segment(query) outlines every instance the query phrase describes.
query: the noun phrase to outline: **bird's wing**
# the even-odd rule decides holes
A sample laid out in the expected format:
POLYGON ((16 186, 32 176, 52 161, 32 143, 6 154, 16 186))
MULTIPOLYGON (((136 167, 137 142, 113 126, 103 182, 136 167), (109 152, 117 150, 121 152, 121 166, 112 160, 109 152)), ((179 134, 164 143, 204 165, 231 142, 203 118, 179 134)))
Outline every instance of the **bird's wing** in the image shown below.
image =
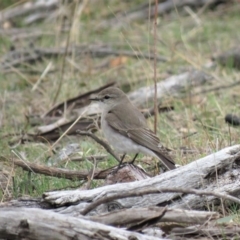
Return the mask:
POLYGON ((171 170, 176 168, 175 164, 173 160, 169 155, 168 153, 168 149, 161 145, 159 138, 149 129, 145 128, 140 128, 142 129, 135 129, 129 130, 127 134, 129 138, 133 140, 135 142, 147 148, 152 150, 162 161, 163 163, 167 168, 167 169, 171 170))
POLYGON ((135 114, 126 115, 123 117, 127 118, 122 120, 123 116, 119 116, 118 116, 117 112, 119 112, 113 110, 108 113, 105 118, 109 126, 110 126, 115 130, 125 136, 128 137, 135 142, 154 151, 158 151, 160 146, 160 142, 158 137, 149 129, 148 129, 146 124, 141 124, 141 119, 137 118, 135 114))
POLYGON ((127 119, 130 121, 121 121, 119 120, 119 116, 114 111, 110 111, 106 116, 106 120, 109 125, 116 131, 129 138, 138 144, 152 150, 153 152, 161 158, 163 162, 167 167, 169 169, 173 169, 175 168, 175 164, 171 157, 168 154, 168 149, 162 146, 158 137, 149 129, 148 129, 146 125, 142 125, 138 123, 136 119, 131 118, 132 116, 131 117, 127 119), (133 124, 133 120, 136 120, 134 124, 133 124))
POLYGON ((137 143, 154 151, 159 151, 161 148, 160 140, 159 139, 150 129, 146 128, 139 128, 137 129, 131 129, 127 131, 127 134, 130 139, 137 143))
POLYGON ((145 118, 141 112, 134 106, 129 102, 126 102, 127 103, 123 105, 125 107, 119 106, 114 107, 111 111, 109 111, 105 117, 105 118, 109 125, 116 129, 114 130, 120 131, 118 130, 125 131, 130 129, 134 129, 143 127, 147 127, 146 119, 145 118))

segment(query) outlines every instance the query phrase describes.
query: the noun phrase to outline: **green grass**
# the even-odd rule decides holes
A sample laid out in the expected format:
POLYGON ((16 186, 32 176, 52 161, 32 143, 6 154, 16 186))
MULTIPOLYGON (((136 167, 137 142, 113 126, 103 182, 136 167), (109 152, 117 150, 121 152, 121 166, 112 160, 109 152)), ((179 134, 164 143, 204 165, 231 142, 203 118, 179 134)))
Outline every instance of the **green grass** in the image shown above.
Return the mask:
MULTIPOLYGON (((164 101, 174 105, 175 111, 161 114, 158 118, 158 134, 163 144, 175 150, 174 157, 177 163, 185 164, 227 146, 240 143, 240 128, 229 127, 224 121, 225 114, 230 113, 240 114, 239 109, 240 96, 239 98, 240 86, 200 95, 190 101, 188 95, 184 98, 167 97, 164 101), (196 150, 193 154, 183 155, 178 148, 185 147, 196 150), (195 130, 197 134, 191 135, 195 130)), ((170 63, 157 63, 157 71, 160 79, 164 79, 172 74, 178 74, 190 67, 197 67, 201 70, 212 56, 230 48, 240 41, 240 32, 235 29, 240 29, 239 12, 239 4, 227 8, 223 16, 217 11, 206 11, 199 16, 201 24, 197 25, 193 18, 181 11, 177 13, 173 11, 169 16, 159 17, 157 53, 171 59, 170 63)), ((10 133, 26 132, 34 129, 27 124, 25 114, 42 114, 50 108, 58 87, 61 76, 62 56, 57 59, 45 59, 35 65, 29 65, 27 69, 37 69, 42 73, 51 60, 57 71, 46 75, 36 91, 31 91, 33 86, 41 74, 31 75, 20 70, 21 74, 0 74, 0 109, 2 110, 0 136, 10 133)), ((127 91, 135 90, 140 87, 153 84, 153 62, 146 60, 128 58, 124 65, 114 68, 107 67, 96 69, 97 65, 101 64, 107 59, 91 59, 87 57, 70 56, 67 57, 79 65, 82 71, 78 71, 66 60, 62 87, 57 102, 61 102, 69 98, 96 88, 114 79, 120 85, 127 82, 132 86, 127 91)), ((96 6, 89 4, 80 18, 80 27, 74 30, 74 34, 70 39, 73 44, 94 43, 103 43, 113 45, 113 48, 132 50, 148 53, 153 50, 153 42, 152 25, 147 21, 134 22, 119 30, 112 28, 97 31, 92 28, 105 16, 114 16, 113 12, 132 7, 138 2, 121 2, 120 6, 113 1, 102 1, 98 3, 99 14, 94 10, 96 6)), ((16 167, 13 169, 14 179, 10 183, 9 188, 12 193, 8 196, 15 198, 26 195, 39 196, 46 191, 80 186, 83 182, 65 180, 27 172, 16 167)), ((13 150, 19 153, 23 153, 27 161, 46 164, 49 157, 49 144, 42 145, 26 143, 25 145, 18 145, 13 150)), ((39 23, 32 26, 47 31, 51 31, 54 35, 44 37, 35 41, 34 45, 45 47, 63 46, 66 44, 67 34, 58 35, 57 23, 39 23)), ((106 153, 104 149, 88 138, 72 137, 65 137, 58 145, 58 150, 70 143, 79 143, 82 152, 86 155, 106 153)), ((239 79, 240 72, 230 66, 223 67, 218 66, 206 71, 218 79, 212 82, 212 86, 231 83, 239 79)), ((0 154, 10 159, 13 155, 8 143, 12 141, 12 137, 0 137, 0 154)), ((71 169, 89 169, 93 166, 87 160, 80 163, 70 163, 65 167, 71 169)), ((1 56, 7 52, 10 45, 9 38, 0 39, 1 56)), ((98 167, 104 169, 115 165, 116 161, 110 156, 103 162, 99 163, 98 167)), ((0 188, 0 199, 7 200, 6 196, 0 188)), ((92 187, 99 186, 99 181, 93 181, 92 187)), ((149 118, 149 126, 153 127, 153 118, 149 118)), ((11 171, 11 162, 5 163, 11 171)), ((145 107, 151 107, 153 103, 149 103, 145 107)), ((21 46, 28 43, 22 41, 21 46)), ((137 163, 142 163, 140 158, 137 163)), ((197 90, 201 90, 203 86, 197 90)))
POLYGON ((16 3, 16 0, 1 0, 0 5, 0 10, 2 10, 10 6, 13 6, 11 5, 16 3))

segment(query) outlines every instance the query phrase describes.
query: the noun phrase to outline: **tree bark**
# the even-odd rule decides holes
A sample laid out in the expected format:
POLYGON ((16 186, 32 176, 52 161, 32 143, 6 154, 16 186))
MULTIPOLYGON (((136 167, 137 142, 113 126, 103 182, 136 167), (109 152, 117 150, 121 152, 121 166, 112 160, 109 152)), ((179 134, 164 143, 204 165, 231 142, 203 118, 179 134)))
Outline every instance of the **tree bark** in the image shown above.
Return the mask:
POLYGON ((160 240, 164 238, 158 238, 120 229, 84 219, 72 217, 68 217, 61 214, 52 212, 47 210, 22 208, 3 208, 0 212, 0 237, 13 240, 17 239, 34 240, 74 240, 72 239, 91 240, 107 239, 122 240, 135 239, 142 240, 160 240))

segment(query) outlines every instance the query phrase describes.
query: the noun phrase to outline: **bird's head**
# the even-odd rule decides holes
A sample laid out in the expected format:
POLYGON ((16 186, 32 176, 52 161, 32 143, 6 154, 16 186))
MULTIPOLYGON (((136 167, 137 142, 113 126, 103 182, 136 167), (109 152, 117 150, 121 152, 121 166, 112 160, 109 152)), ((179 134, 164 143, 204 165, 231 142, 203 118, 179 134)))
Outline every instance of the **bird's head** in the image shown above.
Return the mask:
POLYGON ((90 100, 94 101, 98 101, 99 102, 103 105, 109 108, 111 108, 117 105, 122 102, 122 101, 127 99, 127 97, 123 91, 118 88, 114 87, 110 87, 103 90, 96 95, 90 98, 90 100))

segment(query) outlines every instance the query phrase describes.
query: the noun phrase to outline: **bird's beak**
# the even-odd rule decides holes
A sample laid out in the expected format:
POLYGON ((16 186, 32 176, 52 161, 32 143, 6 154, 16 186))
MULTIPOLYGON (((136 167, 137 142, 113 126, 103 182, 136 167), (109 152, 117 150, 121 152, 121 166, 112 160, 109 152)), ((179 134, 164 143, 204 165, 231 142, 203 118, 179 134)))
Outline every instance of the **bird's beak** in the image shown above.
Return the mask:
POLYGON ((91 95, 89 99, 92 101, 101 101, 101 99, 96 95, 92 95, 92 97, 91 95))

